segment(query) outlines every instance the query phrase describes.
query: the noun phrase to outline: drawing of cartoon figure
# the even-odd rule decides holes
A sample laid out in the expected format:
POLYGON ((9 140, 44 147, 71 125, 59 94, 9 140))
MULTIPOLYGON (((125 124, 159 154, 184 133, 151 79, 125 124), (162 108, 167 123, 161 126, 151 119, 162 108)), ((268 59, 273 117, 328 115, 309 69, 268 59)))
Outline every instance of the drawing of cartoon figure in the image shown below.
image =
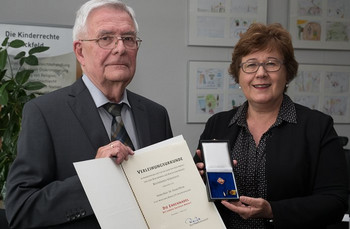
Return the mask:
POLYGON ((300 16, 305 16, 303 15, 312 16, 320 16, 322 13, 322 7, 321 9, 322 1, 320 0, 298 0, 298 11, 300 16))
POLYGON ((208 108, 208 113, 210 114, 214 114, 214 110, 217 106, 217 98, 214 98, 216 97, 212 94, 208 94, 206 97, 206 104, 208 108))
POLYGON ((328 1, 327 8, 327 13, 328 17, 341 18, 345 18, 346 16, 349 12, 350 2, 347 0, 331 0, 333 1, 328 1))
POLYGON ((320 40, 321 34, 321 25, 319 23, 315 22, 310 22, 306 24, 302 30, 302 36, 303 40, 313 40, 317 41, 320 40))
POLYGON ((219 4, 213 4, 211 7, 211 12, 215 12, 224 13, 225 11, 225 7, 222 2, 219 2, 219 4))
POLYGON ((345 23, 337 22, 329 22, 331 23, 327 23, 327 30, 326 41, 349 41, 349 37, 347 33, 348 27, 345 23))
POLYGON ((320 7, 316 6, 312 6, 314 7, 310 7, 308 10, 308 14, 311 15, 321 15, 321 11, 322 12, 320 7))

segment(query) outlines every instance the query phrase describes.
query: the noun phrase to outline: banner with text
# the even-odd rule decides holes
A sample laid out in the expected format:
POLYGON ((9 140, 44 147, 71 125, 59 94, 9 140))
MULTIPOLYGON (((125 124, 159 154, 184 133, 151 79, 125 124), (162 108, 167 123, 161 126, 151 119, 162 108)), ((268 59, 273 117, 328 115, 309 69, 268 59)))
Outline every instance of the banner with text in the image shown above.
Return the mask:
MULTIPOLYGON (((45 93, 70 85, 76 80, 77 74, 77 68, 80 68, 77 63, 73 50, 72 32, 71 28, 26 25, 4 24, 0 24, 0 43, 8 36, 10 41, 18 39, 25 41, 25 46, 18 49, 9 48, 8 53, 12 58, 21 51, 25 51, 28 56, 28 51, 32 48, 42 46, 46 46, 50 49, 42 53, 35 54, 39 59, 39 66, 32 67, 26 66, 28 68, 35 70, 30 79, 34 81, 39 81, 45 84, 47 86, 39 91, 45 93)), ((18 69, 19 64, 15 61, 12 61, 14 70, 18 69)))

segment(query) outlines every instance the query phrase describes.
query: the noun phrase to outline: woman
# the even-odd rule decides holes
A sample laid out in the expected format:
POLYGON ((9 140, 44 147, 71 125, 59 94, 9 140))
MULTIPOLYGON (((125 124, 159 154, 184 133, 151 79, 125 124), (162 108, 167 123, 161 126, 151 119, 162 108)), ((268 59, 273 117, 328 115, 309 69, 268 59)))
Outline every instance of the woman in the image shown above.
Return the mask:
MULTIPOLYGON (((341 220, 347 208, 347 181, 345 157, 336 132, 333 127, 333 121, 331 117, 320 112, 294 103, 285 93, 289 82, 297 75, 298 65, 295 59, 290 34, 279 24, 266 25, 255 23, 245 32, 235 47, 229 72, 240 86, 247 100, 244 104, 229 111, 216 114, 209 119, 199 140, 221 139, 230 141, 231 155, 235 165, 234 171, 240 196, 240 200, 236 202, 223 201, 217 204, 218 208, 227 228, 319 228, 324 228, 328 225, 341 220)), ((195 157, 199 171, 203 174, 204 165, 200 159, 200 150, 195 157)))

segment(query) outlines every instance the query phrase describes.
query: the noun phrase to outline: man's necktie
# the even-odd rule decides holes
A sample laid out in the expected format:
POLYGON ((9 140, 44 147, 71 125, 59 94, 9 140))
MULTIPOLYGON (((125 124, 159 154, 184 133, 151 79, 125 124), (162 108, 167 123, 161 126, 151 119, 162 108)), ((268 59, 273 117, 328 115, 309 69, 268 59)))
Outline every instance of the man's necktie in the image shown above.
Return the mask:
POLYGON ((120 141, 131 148, 134 149, 133 145, 129 137, 125 128, 122 120, 121 115, 122 104, 120 104, 108 103, 104 105, 104 107, 112 116, 111 135, 111 141, 118 140, 120 141))

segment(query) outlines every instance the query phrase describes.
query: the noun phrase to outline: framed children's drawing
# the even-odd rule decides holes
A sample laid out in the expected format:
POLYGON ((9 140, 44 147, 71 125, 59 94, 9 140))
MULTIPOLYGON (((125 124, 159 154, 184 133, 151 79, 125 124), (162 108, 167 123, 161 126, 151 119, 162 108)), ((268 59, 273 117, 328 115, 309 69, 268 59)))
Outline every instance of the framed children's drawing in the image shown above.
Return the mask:
POLYGON ((241 33, 244 33, 250 25, 255 22, 259 22, 266 23, 267 17, 267 0, 188 0, 189 8, 189 45, 210 46, 220 46, 233 47, 239 39, 241 33))
POLYGON ((295 102, 316 110, 323 112, 333 117, 335 123, 350 123, 350 66, 312 65, 301 64, 299 67, 298 75, 289 85, 287 93, 291 98, 295 102))
POLYGON ((229 74, 228 69, 231 62, 220 62, 198 61, 189 61, 188 67, 189 71, 188 75, 189 79, 188 92, 188 118, 187 116, 188 123, 205 123, 209 117, 218 112, 231 109, 242 104, 246 100, 239 86, 229 74))
POLYGON ((317 49, 327 49, 350 50, 350 0, 294 0, 289 2, 290 6, 289 19, 289 30, 292 35, 293 41, 294 48, 317 49))

